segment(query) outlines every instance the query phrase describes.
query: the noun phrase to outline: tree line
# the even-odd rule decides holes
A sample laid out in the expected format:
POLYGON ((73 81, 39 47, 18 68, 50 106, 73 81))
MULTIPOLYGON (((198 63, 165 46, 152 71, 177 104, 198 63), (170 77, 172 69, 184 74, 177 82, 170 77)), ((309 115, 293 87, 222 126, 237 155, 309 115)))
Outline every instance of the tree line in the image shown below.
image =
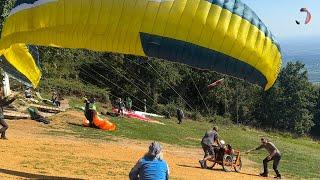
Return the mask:
POLYGON ((113 102, 119 97, 131 97, 137 110, 144 108, 143 98, 147 100, 148 111, 156 113, 174 115, 177 107, 184 109, 189 117, 197 120, 206 117, 214 122, 216 116, 223 116, 231 119, 236 123, 255 126, 261 128, 284 130, 300 135, 312 133, 319 136, 320 122, 320 93, 319 86, 309 82, 307 71, 304 64, 300 62, 289 62, 282 69, 274 86, 267 91, 257 86, 244 81, 210 71, 196 69, 186 65, 169 62, 164 60, 109 53, 100 53, 84 50, 58 49, 54 48, 40 47, 41 65, 43 74, 42 87, 55 88, 59 90, 64 94, 75 95, 76 91, 72 90, 73 84, 94 87, 89 89, 100 93, 90 93, 104 101, 109 100, 113 102), (207 85, 220 78, 225 78, 222 84, 209 90, 207 85), (70 87, 66 88, 66 83, 70 83, 70 87))

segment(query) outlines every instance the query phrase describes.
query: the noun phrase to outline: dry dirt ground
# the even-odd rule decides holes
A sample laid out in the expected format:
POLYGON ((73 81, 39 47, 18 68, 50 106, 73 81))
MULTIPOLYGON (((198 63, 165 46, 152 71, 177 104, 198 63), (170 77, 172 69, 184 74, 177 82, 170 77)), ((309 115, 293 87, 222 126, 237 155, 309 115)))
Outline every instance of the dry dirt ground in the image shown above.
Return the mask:
MULTIPOLYGON (((49 127, 30 120, 24 120, 8 121, 10 127, 8 130, 8 136, 9 140, 0 140, 0 179, 98 179, 128 179, 128 174, 131 168, 139 158, 146 152, 149 142, 143 141, 134 141, 127 139, 117 139, 117 141, 107 141, 77 138, 70 136, 59 136, 49 135, 45 133, 47 129, 53 126, 63 129, 63 124, 59 123, 59 118, 55 118, 53 122, 49 127)), ((254 164, 244 158, 244 167, 241 174, 232 172, 228 173, 221 171, 221 166, 214 170, 204 170, 199 168, 198 160, 202 155, 201 149, 180 148, 176 146, 164 144, 164 156, 169 164, 171 172, 171 179, 199 179, 203 180, 208 179, 264 179, 257 176, 259 169, 253 168, 254 164)), ((82 119, 82 114, 77 112, 66 112, 63 116, 70 116, 70 119, 82 119)))

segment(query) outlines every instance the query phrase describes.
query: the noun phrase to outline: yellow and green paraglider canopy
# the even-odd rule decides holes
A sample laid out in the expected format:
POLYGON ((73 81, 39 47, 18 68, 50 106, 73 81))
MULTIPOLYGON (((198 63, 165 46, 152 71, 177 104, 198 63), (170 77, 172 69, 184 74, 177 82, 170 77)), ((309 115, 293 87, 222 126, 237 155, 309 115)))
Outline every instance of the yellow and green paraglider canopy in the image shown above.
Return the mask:
POLYGON ((71 48, 83 48, 98 51, 112 52, 165 59, 170 61, 183 63, 198 68, 211 70, 236 77, 259 85, 265 89, 269 89, 274 83, 278 75, 281 65, 281 53, 279 45, 270 31, 253 11, 245 4, 238 0, 18 0, 5 22, 0 42, 0 53, 6 57, 7 61, 23 74, 36 86, 39 81, 41 74, 32 57, 25 48, 25 44, 71 48))

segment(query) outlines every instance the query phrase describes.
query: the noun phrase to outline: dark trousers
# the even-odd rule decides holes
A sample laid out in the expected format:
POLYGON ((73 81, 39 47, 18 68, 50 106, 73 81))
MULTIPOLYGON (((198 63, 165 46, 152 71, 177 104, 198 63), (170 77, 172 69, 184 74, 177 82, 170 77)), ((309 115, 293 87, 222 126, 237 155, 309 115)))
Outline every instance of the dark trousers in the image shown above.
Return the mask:
POLYGON ((275 155, 274 155, 272 159, 268 160, 267 157, 263 160, 264 172, 264 174, 268 174, 268 163, 269 161, 273 161, 273 168, 277 176, 281 176, 278 170, 278 166, 281 159, 281 155, 277 154, 275 155))
POLYGON ((61 104, 60 101, 53 101, 53 105, 59 107, 60 107, 61 104))
POLYGON ((5 135, 6 130, 8 129, 8 125, 4 119, 0 119, 0 123, 2 126, 1 130, 0 128, 1 138, 7 137, 5 135))
POLYGON ((181 124, 182 122, 182 118, 180 117, 178 117, 178 124, 181 124))
POLYGON ((205 158, 210 155, 210 156, 214 156, 214 150, 213 146, 208 145, 203 143, 201 143, 204 153, 204 158, 205 158))
POLYGON ((93 124, 93 119, 96 114, 97 113, 93 110, 90 109, 85 111, 85 116, 86 118, 89 122, 89 126, 92 127, 96 127, 94 123, 93 124))

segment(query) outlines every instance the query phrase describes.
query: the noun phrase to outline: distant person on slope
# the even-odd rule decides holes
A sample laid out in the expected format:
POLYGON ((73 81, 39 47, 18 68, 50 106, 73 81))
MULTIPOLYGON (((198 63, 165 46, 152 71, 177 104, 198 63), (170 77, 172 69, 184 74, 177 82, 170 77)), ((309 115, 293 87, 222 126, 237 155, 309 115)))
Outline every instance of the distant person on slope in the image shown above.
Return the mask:
POLYGON ((6 97, 4 97, 3 92, 3 88, 1 88, 0 91, 0 124, 2 127, 0 130, 1 135, 1 139, 6 140, 7 140, 6 134, 6 130, 7 130, 9 126, 8 125, 4 119, 4 109, 3 109, 4 107, 10 105, 14 100, 15 102, 16 96, 14 96, 14 97, 10 99, 6 97))
POLYGON ((159 142, 152 142, 150 146, 149 145, 149 150, 136 164, 132 169, 129 174, 129 179, 132 180, 168 180, 169 178, 169 168, 167 162, 163 159, 162 148, 159 142))
POLYGON ((128 111, 132 111, 132 101, 130 97, 127 97, 126 100, 126 107, 128 111))
POLYGON ((270 142, 265 138, 261 138, 261 145, 258 147, 254 149, 252 149, 246 152, 247 153, 251 152, 252 151, 259 150, 263 148, 264 148, 269 152, 269 156, 266 157, 263 161, 264 172, 260 174, 260 176, 267 177, 268 177, 268 163, 269 161, 273 161, 273 168, 276 174, 276 177, 274 178, 278 178, 281 179, 281 175, 278 170, 278 166, 281 159, 281 154, 280 152, 272 142, 270 142))
POLYGON ((125 105, 122 99, 120 98, 118 98, 117 102, 118 110, 118 114, 121 116, 125 115, 124 114, 125 105))
POLYGON ((218 131, 218 127, 216 126, 214 126, 212 130, 209 130, 207 131, 202 139, 201 143, 205 156, 204 154, 204 159, 199 161, 201 168, 207 168, 206 165, 206 161, 210 159, 215 158, 215 154, 217 151, 220 146, 221 148, 221 144, 219 138, 218 131))
POLYGON ((177 109, 177 114, 178 124, 181 124, 184 117, 184 114, 182 110, 178 108, 177 109))

